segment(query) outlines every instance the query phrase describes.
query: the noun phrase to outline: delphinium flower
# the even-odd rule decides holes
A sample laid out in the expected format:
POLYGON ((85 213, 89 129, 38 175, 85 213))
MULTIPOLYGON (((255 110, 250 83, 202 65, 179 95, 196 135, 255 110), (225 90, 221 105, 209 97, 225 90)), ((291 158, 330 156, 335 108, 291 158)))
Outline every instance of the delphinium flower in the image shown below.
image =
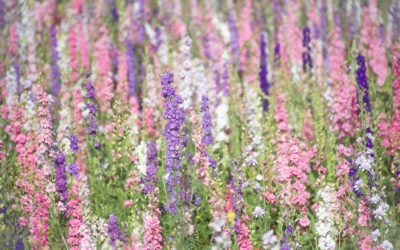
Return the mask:
POLYGON ((137 92, 136 68, 135 63, 135 58, 134 54, 133 45, 129 38, 125 38, 126 54, 126 60, 127 66, 128 72, 127 70, 128 76, 127 74, 128 88, 128 92, 129 98, 133 97, 136 98, 138 97, 137 92))
POLYGON ((146 155, 147 155, 146 164, 146 169, 145 184, 143 189, 143 193, 148 194, 153 193, 155 188, 155 186, 158 181, 156 174, 157 170, 157 150, 156 146, 153 142, 149 142, 147 146, 147 150, 146 155))
POLYGON ((276 235, 274 235, 274 231, 272 229, 267 232, 263 234, 262 239, 262 243, 263 249, 278 250, 279 248, 279 244, 278 239, 276 235))
MULTIPOLYGON (((266 34, 262 32, 261 36, 260 47, 260 64, 259 77, 260 87, 263 93, 268 97, 269 93, 270 84, 268 81, 268 66, 267 64, 268 60, 267 56, 267 52, 268 46, 267 48, 266 34)), ((268 101, 264 97, 263 102, 263 107, 264 111, 268 110, 268 101)))
POLYGON ((368 89, 368 84, 366 71, 365 58, 360 53, 356 58, 357 65, 356 74, 356 78, 359 90, 358 95, 359 97, 361 94, 363 103, 358 104, 361 106, 364 107, 367 112, 371 112, 371 107, 369 94, 368 89))
MULTIPOLYGON (((98 130, 98 127, 96 115, 97 111, 96 98, 96 92, 91 80, 88 81, 88 82, 83 85, 86 91, 86 95, 85 96, 87 100, 86 105, 86 110, 82 113, 84 114, 82 115, 86 117, 86 131, 89 135, 93 137, 97 134, 98 130)), ((99 145, 99 142, 95 141, 94 145, 96 149, 99 149, 99 146, 101 147, 101 144, 99 145)))
POLYGON ((232 64, 235 65, 238 63, 239 56, 240 50, 239 39, 239 35, 236 22, 235 11, 233 10, 229 10, 228 13, 228 18, 227 20, 229 29, 230 37, 230 44, 232 60, 232 64))
POLYGON ((357 91, 355 86, 351 82, 347 75, 343 71, 339 71, 333 78, 333 101, 332 110, 333 114, 332 119, 334 129, 338 134, 339 139, 343 138, 346 136, 354 136, 356 131, 360 126, 360 124, 357 113, 358 109, 357 103, 357 91))
POLYGON ((386 80, 387 74, 387 60, 385 54, 385 49, 383 41, 379 37, 378 23, 376 23, 378 19, 377 6, 377 0, 369 1, 369 7, 364 7, 363 14, 363 28, 361 32, 361 38, 362 42, 367 46, 366 53, 370 59, 369 64, 371 69, 377 76, 377 85, 382 86, 386 80))
POLYGON ((52 60, 51 73, 51 83, 52 91, 53 95, 58 96, 59 93, 61 89, 60 76, 60 72, 58 64, 59 57, 58 52, 57 43, 57 39, 56 34, 57 36, 57 31, 55 27, 52 27, 50 31, 51 43, 51 56, 52 60))
POLYGON ((177 188, 181 183, 181 156, 180 151, 182 148, 182 143, 180 135, 180 130, 184 122, 184 110, 180 106, 183 102, 182 98, 175 93, 175 89, 170 85, 173 81, 173 75, 169 72, 167 72, 162 75, 161 79, 162 89, 161 93, 165 100, 164 118, 168 121, 167 122, 162 133, 167 143, 166 158, 166 169, 167 175, 166 179, 167 189, 169 193, 169 201, 166 209, 168 212, 173 214, 177 212, 178 199, 177 194, 177 188))
POLYGON ((228 96, 229 94, 229 81, 228 66, 225 62, 222 78, 223 83, 222 84, 222 88, 220 93, 218 93, 218 97, 220 101, 217 106, 214 110, 214 117, 215 121, 213 121, 214 126, 214 130, 215 140, 214 148, 218 148, 221 147, 222 143, 227 143, 229 140, 229 136, 225 133, 230 127, 228 114, 229 110, 228 96))
POLYGON ((66 174, 65 157, 63 153, 58 153, 56 154, 55 163, 55 179, 56 189, 58 193, 60 201, 65 204, 67 200, 68 199, 66 174))
POLYGON ((311 48, 310 44, 311 40, 310 34, 310 30, 308 27, 304 27, 306 28, 303 28, 303 46, 305 51, 302 53, 303 65, 303 71, 305 72, 309 71, 310 73, 313 66, 311 55, 311 48))
MULTIPOLYGON (((285 5, 286 9, 284 13, 282 21, 283 23, 283 27, 286 32, 281 32, 277 35, 284 35, 284 39, 280 40, 282 48, 283 46, 282 42, 284 42, 287 49, 287 56, 289 56, 290 62, 289 68, 295 80, 299 78, 299 72, 301 65, 302 55, 301 42, 300 44, 301 38, 301 33, 300 29, 296 26, 297 18, 296 13, 300 6, 298 2, 293 2, 290 4, 285 5)), ((285 62, 284 54, 282 55, 283 62, 285 62)))
POLYGON ((144 237, 143 250, 159 250, 163 249, 162 246, 162 237, 161 232, 162 230, 158 216, 156 215, 150 216, 152 215, 146 215, 144 218, 144 229, 145 227, 144 237))
POLYGON ((239 27, 239 48, 241 53, 239 63, 240 61, 240 69, 246 72, 249 77, 251 68, 246 68, 248 62, 250 63, 252 62, 247 60, 252 53, 255 48, 253 46, 254 41, 252 38, 252 32, 254 27, 252 21, 252 15, 253 10, 252 1, 246 0, 242 8, 241 15, 241 19, 239 27))
POLYGON ((392 85, 393 99, 393 104, 391 117, 386 117, 386 114, 381 114, 381 121, 378 123, 379 135, 382 138, 381 145, 386 148, 386 153, 394 156, 399 147, 400 137, 400 54, 399 49, 395 46, 392 47, 393 54, 392 71, 395 79, 392 85), (383 119, 388 118, 388 123, 383 119))
POLYGON ((69 53, 69 65, 68 63, 69 68, 72 72, 71 73, 70 81, 73 82, 74 82, 78 79, 79 75, 77 71, 78 65, 78 59, 77 44, 77 40, 76 36, 75 27, 71 27, 69 33, 68 41, 69 53))
POLYGON ((121 238, 120 231, 117 218, 114 214, 110 214, 110 216, 108 222, 108 226, 107 231, 111 247, 114 249, 117 249, 117 245, 116 244, 121 238))
POLYGON ((338 206, 337 194, 336 193, 332 186, 328 185, 318 191, 317 196, 320 202, 316 210, 317 221, 315 224, 315 228, 318 235, 318 247, 321 249, 327 249, 325 250, 335 249, 336 245, 336 238, 338 233, 338 229, 336 228, 335 217, 339 207, 338 206))
POLYGON ((261 123, 262 113, 261 105, 261 101, 259 97, 255 91, 247 85, 246 100, 245 99, 246 107, 246 115, 248 127, 248 135, 249 141, 245 149, 245 157, 246 157, 245 161, 248 166, 256 166, 258 157, 265 147, 262 138, 262 133, 263 131, 261 123))
POLYGON ((111 59, 109 49, 110 43, 108 35, 108 31, 106 27, 101 27, 100 30, 102 35, 99 39, 94 45, 95 48, 94 57, 96 60, 96 67, 97 79, 95 83, 96 85, 96 97, 102 100, 99 104, 99 108, 101 112, 106 112, 111 106, 111 102, 114 98, 113 87, 113 82, 111 76, 111 59))
POLYGON ((192 41, 189 35, 185 35, 181 40, 181 43, 179 49, 181 54, 180 57, 180 63, 183 67, 179 74, 179 77, 181 82, 177 89, 179 93, 182 97, 183 101, 182 107, 185 109, 192 105, 193 101, 194 93, 196 89, 196 86, 193 80, 193 74, 192 69, 193 65, 192 61, 191 48, 192 41))
POLYGON ((83 68, 85 68, 85 70, 89 70, 90 68, 90 60, 88 50, 87 36, 88 32, 86 28, 83 24, 82 21, 78 21, 77 25, 77 29, 79 33, 78 36, 78 44, 80 55, 80 62, 83 68))

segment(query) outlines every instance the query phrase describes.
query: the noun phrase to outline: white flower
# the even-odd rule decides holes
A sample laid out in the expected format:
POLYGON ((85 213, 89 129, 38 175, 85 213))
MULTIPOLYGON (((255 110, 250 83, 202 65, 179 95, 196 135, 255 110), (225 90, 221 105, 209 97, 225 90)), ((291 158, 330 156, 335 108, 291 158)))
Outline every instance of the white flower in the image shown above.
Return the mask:
POLYGON ((380 233, 378 229, 374 230, 371 234, 373 240, 376 241, 378 241, 376 240, 380 237, 380 233))
POLYGON ((225 225, 226 221, 226 219, 224 218, 214 218, 214 219, 210 224, 209 222, 209 226, 213 229, 213 231, 217 232, 221 232, 224 225, 225 225))
POLYGON ((389 205, 383 202, 379 204, 379 205, 373 212, 374 215, 377 219, 382 220, 385 215, 387 212, 389 208, 389 205))
POLYGON ((377 194, 373 194, 370 200, 373 204, 377 204, 380 200, 380 198, 377 194))
POLYGON ((263 180, 263 176, 261 175, 257 175, 256 178, 257 181, 262 181, 263 180))
POLYGON ((269 231, 263 234, 262 239, 263 245, 263 249, 270 249, 272 250, 279 249, 278 240, 277 236, 275 235, 274 234, 273 230, 269 230, 269 231))
POLYGON ((261 217, 265 214, 265 210, 258 206, 256 207, 255 208, 252 214, 253 214, 254 217, 257 218, 261 217))
POLYGON ((385 250, 392 250, 393 248, 393 246, 389 241, 385 240, 380 246, 385 250))

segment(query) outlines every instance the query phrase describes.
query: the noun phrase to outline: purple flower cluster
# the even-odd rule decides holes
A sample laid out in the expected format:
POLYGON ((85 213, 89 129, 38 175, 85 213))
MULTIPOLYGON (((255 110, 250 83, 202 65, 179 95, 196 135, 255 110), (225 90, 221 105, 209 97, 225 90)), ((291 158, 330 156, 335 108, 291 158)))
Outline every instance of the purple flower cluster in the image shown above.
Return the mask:
POLYGON ((311 54, 310 55, 311 51, 310 40, 311 42, 310 33, 310 29, 307 27, 306 26, 303 30, 303 46, 305 49, 305 50, 302 55, 303 63, 303 71, 306 72, 307 72, 307 68, 309 71, 313 67, 312 63, 311 54))
POLYGON ((86 108, 90 111, 89 112, 86 118, 87 126, 86 131, 87 129, 88 134, 92 135, 93 136, 97 134, 98 127, 96 115, 97 111, 97 107, 95 103, 96 99, 95 98, 95 90, 92 84, 92 81, 88 81, 85 85, 84 83, 84 89, 85 87, 87 93, 85 97, 89 100, 86 104, 86 108))
MULTIPOLYGON (((266 50, 267 48, 265 38, 265 34, 261 34, 260 49, 260 66, 259 75, 260 87, 263 93, 268 96, 269 94, 270 83, 268 82, 267 75, 268 74, 267 67, 267 54, 266 50)), ((268 110, 268 100, 264 98, 263 99, 263 108, 265 111, 268 110)))
POLYGON ((149 142, 147 146, 147 159, 146 166, 147 164, 146 172, 145 183, 143 191, 144 194, 148 194, 153 193, 153 192, 155 188, 154 186, 158 181, 156 174, 157 170, 157 148, 154 142, 149 142))
POLYGON ((67 188, 67 183, 66 178, 67 178, 66 174, 65 161, 65 157, 63 153, 58 153, 56 154, 55 167, 55 176, 56 182, 55 180, 56 189, 59 195, 60 200, 64 203, 66 202, 68 197, 67 188))
POLYGON ((136 96, 136 84, 137 86, 136 79, 135 59, 133 48, 133 45, 131 41, 127 38, 125 39, 126 51, 127 64, 128 74, 128 91, 129 97, 136 96))
POLYGON ((59 56, 57 49, 57 40, 56 36, 57 32, 55 28, 56 27, 51 27, 50 33, 51 47, 51 63, 52 61, 51 68, 51 86, 53 95, 58 96, 59 93, 61 89, 60 78, 60 72, 58 64, 59 56))
POLYGON ((70 142, 70 147, 72 151, 72 152, 77 153, 79 149, 78 142, 78 140, 76 136, 74 135, 70 135, 68 138, 70 142))
POLYGON ((203 94, 201 104, 202 122, 202 126, 204 134, 202 138, 202 142, 207 146, 211 145, 213 142, 213 138, 211 128, 212 130, 212 125, 211 116, 209 110, 209 100, 207 96, 203 94))
POLYGON ((239 36, 235 18, 233 14, 234 12, 230 11, 228 15, 228 25, 231 36, 231 48, 232 58, 232 62, 234 65, 238 62, 240 50, 239 41, 239 36))
POLYGON ((113 214, 111 214, 109 218, 108 223, 107 231, 110 241, 110 245, 114 248, 112 249, 117 249, 116 245, 116 241, 119 240, 120 240, 120 231, 119 229, 117 217, 113 214))
POLYGON ((79 171, 76 165, 77 164, 72 163, 68 165, 67 164, 66 171, 69 173, 75 176, 75 177, 79 177, 79 171))
POLYGON ((166 182, 168 191, 170 195, 168 207, 165 209, 170 213, 176 213, 176 208, 177 198, 176 194, 173 190, 175 186, 179 186, 181 177, 180 169, 181 159, 180 151, 183 146, 180 134, 180 130, 184 122, 184 109, 178 106, 183 102, 181 97, 175 93, 175 89, 170 85, 173 81, 173 74, 167 72, 162 75, 161 80, 162 88, 161 92, 163 97, 165 98, 164 111, 163 117, 168 120, 162 133, 165 138, 167 143, 166 158, 166 171, 168 175, 166 182))
POLYGON ((359 89, 358 95, 362 94, 363 105, 360 104, 360 106, 365 106, 363 107, 367 110, 365 111, 371 112, 370 97, 369 98, 368 87, 368 82, 366 72, 365 58, 360 53, 356 58, 357 65, 356 74, 356 80, 358 85, 358 89, 359 89))

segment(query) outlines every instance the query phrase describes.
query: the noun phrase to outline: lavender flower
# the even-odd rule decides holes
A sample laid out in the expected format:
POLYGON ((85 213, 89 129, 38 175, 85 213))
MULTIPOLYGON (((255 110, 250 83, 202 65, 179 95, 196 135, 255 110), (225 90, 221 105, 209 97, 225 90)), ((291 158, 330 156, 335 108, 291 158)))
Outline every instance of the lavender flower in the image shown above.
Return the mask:
POLYGON ((170 85, 173 81, 173 74, 167 72, 162 75, 161 80, 162 88, 161 92, 166 101, 164 105, 164 112, 163 117, 168 120, 162 133, 165 138, 167 143, 166 160, 166 169, 167 175, 166 179, 167 189, 170 194, 168 207, 165 209, 171 213, 175 213, 177 200, 176 194, 173 190, 175 186, 179 186, 181 177, 180 168, 181 158, 180 151, 183 146, 179 131, 184 123, 184 112, 183 108, 179 107, 183 102, 182 98, 175 93, 175 89, 170 85))
POLYGON ((146 163, 147 167, 146 171, 145 184, 143 191, 143 193, 148 194, 153 192, 155 187, 154 186, 157 182, 158 181, 156 176, 157 168, 157 150, 156 146, 153 142, 149 142, 147 146, 147 161, 146 163))
POLYGON ((65 170, 65 158, 64 154, 60 153, 58 153, 57 155, 56 153, 55 168, 55 175, 56 183, 55 181, 56 187, 56 189, 59 195, 59 197, 62 202, 66 202, 68 197, 67 189, 67 185, 66 178, 67 178, 65 170))
POLYGON ((359 89, 358 95, 362 94, 363 105, 359 105, 362 106, 367 110, 365 111, 371 112, 370 97, 369 98, 368 88, 368 84, 366 72, 365 59, 360 53, 356 58, 357 65, 356 74, 356 78, 359 89))
POLYGON ((86 107, 89 112, 86 118, 87 127, 86 130, 89 134, 93 136, 97 134, 98 127, 97 122, 96 116, 97 110, 97 106, 94 104, 96 100, 95 97, 95 90, 93 86, 91 81, 89 81, 85 84, 84 85, 84 89, 85 87, 87 93, 86 96, 90 102, 86 103, 86 107))
POLYGON ((52 63, 51 68, 51 86, 53 95, 58 96, 59 93, 61 89, 60 80, 60 72, 58 64, 59 56, 57 49, 57 40, 56 36, 57 32, 54 26, 52 26, 50 31, 51 49, 51 59, 52 63))
POLYGON ((107 231, 110 241, 110 245, 114 248, 112 249, 117 249, 116 245, 116 241, 119 240, 120 240, 120 231, 119 229, 117 217, 113 214, 111 214, 108 221, 108 226, 107 231))
POLYGON ((79 177, 79 171, 76 165, 77 164, 72 163, 68 165, 67 164, 66 171, 69 173, 74 175, 75 177, 79 177))
MULTIPOLYGON (((261 34, 260 51, 260 68, 259 75, 260 87, 263 93, 268 96, 269 94, 270 83, 268 82, 267 75, 268 74, 267 67, 267 54, 266 50, 267 48, 264 34, 261 34)), ((263 108, 266 112, 268 109, 268 100, 263 98, 263 108)))
POLYGON ((238 32, 235 18, 233 13, 235 12, 231 11, 230 11, 228 15, 228 25, 230 33, 231 39, 230 43, 231 47, 232 59, 232 63, 235 64, 237 63, 239 56, 239 36, 238 32))
POLYGON ((127 64, 128 72, 128 93, 130 97, 135 96, 136 96, 136 84, 137 86, 136 79, 135 59, 134 55, 133 46, 133 45, 131 41, 127 38, 125 39, 126 51, 127 64))
POLYGON ((72 151, 72 152, 77 153, 79 149, 78 142, 78 140, 76 136, 74 135, 70 135, 68 138, 70 142, 70 147, 72 151))
POLYGON ((209 101, 207 96, 203 95, 202 98, 201 106, 202 120, 203 133, 204 132, 202 139, 202 142, 207 146, 211 145, 213 142, 213 138, 211 128, 212 130, 212 125, 211 116, 209 110, 209 101))

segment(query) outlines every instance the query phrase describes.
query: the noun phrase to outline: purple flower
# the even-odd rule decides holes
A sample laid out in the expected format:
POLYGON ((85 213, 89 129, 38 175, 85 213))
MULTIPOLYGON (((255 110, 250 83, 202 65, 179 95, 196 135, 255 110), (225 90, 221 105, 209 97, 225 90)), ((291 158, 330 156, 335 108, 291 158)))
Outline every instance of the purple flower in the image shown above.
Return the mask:
POLYGON ((211 145, 213 142, 213 138, 211 128, 212 130, 212 125, 211 116, 209 110, 209 101, 207 96, 203 95, 202 98, 201 106, 202 120, 203 133, 202 142, 207 146, 211 145))
POLYGON ((368 90, 368 84, 366 72, 365 59, 360 53, 356 58, 357 66, 356 73, 356 77, 357 83, 359 88, 358 95, 362 95, 363 104, 359 105, 362 106, 367 110, 365 111, 371 112, 371 108, 369 95, 368 90))
POLYGON ((280 66, 280 43, 278 42, 276 42, 274 49, 274 64, 275 68, 279 68, 280 66))
POLYGON ((67 164, 66 171, 69 173, 74 175, 75 177, 79 177, 79 171, 76 165, 77 164, 72 163, 68 165, 67 164))
POLYGON ((290 235, 294 233, 294 230, 292 226, 290 225, 288 225, 285 230, 285 233, 290 235))
MULTIPOLYGON (((260 66, 259 75, 260 87, 263 93, 268 96, 269 94, 270 83, 268 82, 267 75, 268 74, 267 67, 267 57, 265 35, 261 33, 260 52, 260 66)), ((263 108, 264 110, 268 110, 268 100, 264 98, 263 99, 263 108)))
POLYGON ((86 96, 86 98, 88 98, 94 102, 95 102, 95 95, 96 93, 94 87, 92 83, 92 81, 89 81, 83 85, 87 93, 86 96))
POLYGON ((284 245, 283 243, 280 249, 281 250, 291 250, 290 246, 288 244, 284 243, 284 245))
POLYGON ((76 136, 74 135, 70 135, 68 138, 70 142, 70 147, 72 151, 72 152, 77 153, 79 149, 78 142, 78 140, 76 136))
POLYGON ((192 196, 192 204, 195 206, 199 207, 201 202, 201 196, 197 194, 199 193, 195 192, 194 192, 192 196))
POLYGON ((311 50, 310 43, 311 40, 310 35, 310 29, 307 27, 306 26, 303 30, 303 46, 305 49, 305 50, 302 55, 303 61, 303 71, 306 72, 307 72, 307 68, 309 70, 313 67, 312 62, 311 56, 310 54, 311 50))
POLYGON ((157 182, 158 180, 156 175, 157 169, 157 149, 155 143, 151 142, 149 142, 147 146, 147 160, 146 164, 147 166, 146 170, 145 185, 143 191, 143 193, 148 194, 153 192, 154 190, 154 186, 157 182))
POLYGON ((17 241, 14 249, 17 250, 24 250, 24 244, 22 240, 23 239, 18 239, 17 241))
POLYGON ((131 41, 127 38, 125 39, 126 53, 127 62, 128 74, 128 91, 129 97, 136 96, 136 89, 137 85, 136 80, 135 58, 133 49, 133 45, 131 41))
POLYGON ((173 81, 173 74, 166 72, 161 77, 162 90, 161 91, 162 95, 165 99, 163 116, 167 121, 162 132, 167 144, 166 157, 166 171, 168 176, 166 182, 168 191, 170 196, 167 211, 174 214, 176 211, 177 194, 174 192, 177 190, 173 190, 175 186, 180 186, 181 173, 180 172, 181 156, 180 152, 183 147, 183 142, 180 135, 181 129, 184 122, 184 110, 180 106, 183 101, 181 97, 175 93, 175 89, 170 85, 173 81))
POLYGON ((239 56, 240 49, 239 42, 239 36, 235 18, 233 14, 235 12, 231 11, 230 11, 228 15, 228 25, 231 37, 231 41, 230 41, 232 57, 232 63, 235 65, 237 63, 239 56))
POLYGON ((67 201, 68 196, 67 189, 67 184, 66 180, 67 176, 66 175, 65 162, 65 158, 64 154, 60 153, 56 153, 55 168, 55 180, 56 189, 59 195, 60 199, 63 203, 67 201))
POLYGON ((111 214, 108 221, 108 226, 107 231, 110 241, 110 245, 115 249, 117 249, 116 244, 115 244, 117 240, 120 240, 120 231, 119 229, 117 217, 113 214, 111 214))
POLYGON ((111 6, 109 6, 111 13, 112 18, 114 22, 118 22, 119 18, 118 11, 115 0, 109 0, 109 5, 111 6))

